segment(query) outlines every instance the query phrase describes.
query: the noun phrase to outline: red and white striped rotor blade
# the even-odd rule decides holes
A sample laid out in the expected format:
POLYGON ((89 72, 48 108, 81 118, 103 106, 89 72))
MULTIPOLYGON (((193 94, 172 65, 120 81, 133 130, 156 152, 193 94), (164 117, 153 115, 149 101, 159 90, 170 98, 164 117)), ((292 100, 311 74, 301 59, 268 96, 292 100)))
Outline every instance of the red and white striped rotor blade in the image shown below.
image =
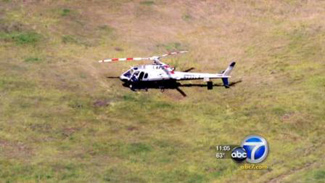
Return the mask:
POLYGON ((146 58, 137 57, 133 58, 114 58, 106 59, 98 61, 99 62, 101 63, 106 62, 112 62, 127 61, 137 61, 146 60, 150 60, 150 58, 146 58))
POLYGON ((171 55, 175 55, 189 52, 187 51, 173 51, 175 52, 170 52, 161 56, 161 57, 165 57, 171 55))

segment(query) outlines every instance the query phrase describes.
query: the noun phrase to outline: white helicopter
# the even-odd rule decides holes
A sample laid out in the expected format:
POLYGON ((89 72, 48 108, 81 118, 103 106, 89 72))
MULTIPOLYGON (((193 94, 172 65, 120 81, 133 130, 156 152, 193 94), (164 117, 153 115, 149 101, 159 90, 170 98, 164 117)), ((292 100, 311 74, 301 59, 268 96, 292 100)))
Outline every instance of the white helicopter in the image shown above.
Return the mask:
MULTIPOLYGON (((170 55, 174 55, 188 52, 186 51, 176 51, 174 52, 170 52, 166 54, 160 56, 129 58, 115 58, 100 60, 99 63, 106 63, 124 61, 137 61, 146 60, 153 61, 153 64, 146 65, 142 65, 133 67, 122 74, 119 79, 124 82, 122 86, 130 87, 131 90, 142 89, 148 90, 148 88, 158 88, 162 90, 170 88, 177 89, 183 96, 187 96, 184 92, 179 89, 180 84, 176 81, 187 80, 197 80, 201 79, 205 82, 207 82, 207 89, 209 90, 213 89, 213 84, 212 79, 222 79, 223 85, 224 87, 229 88, 229 84, 228 80, 231 76, 229 75, 234 67, 236 62, 232 62, 225 70, 220 73, 196 73, 190 72, 193 68, 183 71, 175 71, 175 69, 168 65, 160 61, 160 59, 170 55)), ((202 86, 201 84, 196 86, 202 86)))

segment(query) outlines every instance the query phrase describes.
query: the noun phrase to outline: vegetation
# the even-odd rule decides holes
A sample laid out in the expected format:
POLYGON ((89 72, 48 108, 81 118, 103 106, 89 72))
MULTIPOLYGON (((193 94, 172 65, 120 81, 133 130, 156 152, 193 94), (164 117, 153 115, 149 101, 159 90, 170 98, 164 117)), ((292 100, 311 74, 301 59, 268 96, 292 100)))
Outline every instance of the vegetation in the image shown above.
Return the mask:
POLYGON ((34 45, 35 44, 40 40, 41 36, 38 34, 34 32, 13 32, 9 33, 1 33, 0 35, 0 39, 6 41, 10 41, 14 42, 18 45, 26 45, 30 44, 34 45))
POLYGON ((152 1, 141 1, 140 4, 144 5, 148 5, 149 6, 154 4, 156 2, 152 1))
POLYGON ((61 12, 61 16, 66 16, 70 14, 71 12, 71 10, 69 9, 63 9, 61 12))
POLYGON ((325 106, 325 67, 324 63, 325 51, 325 3, 321 1, 231 1, 223 2, 193 1, 186 3, 179 0, 166 3, 159 1, 84 1, 18 2, 5 0, 0 2, 1 17, 0 34, 0 182, 233 182, 239 180, 243 182, 324 182, 325 106), (233 60, 238 61, 230 81, 243 80, 229 89, 218 87, 211 91, 198 87, 182 88, 189 97, 184 98, 177 91, 168 90, 163 93, 156 89, 145 92, 133 92, 122 86, 119 80, 107 79, 107 76, 117 76, 133 65, 147 62, 108 64, 100 64, 96 61, 108 57, 149 56, 180 49, 188 49, 190 53, 180 56, 166 58, 165 62, 177 65, 178 71, 194 67, 197 72, 220 72, 233 60), (217 160, 215 146, 222 144, 239 144, 244 137, 251 134, 259 134, 268 140, 271 152, 264 164, 268 166, 268 170, 250 171, 240 170, 239 166, 230 160, 217 160))

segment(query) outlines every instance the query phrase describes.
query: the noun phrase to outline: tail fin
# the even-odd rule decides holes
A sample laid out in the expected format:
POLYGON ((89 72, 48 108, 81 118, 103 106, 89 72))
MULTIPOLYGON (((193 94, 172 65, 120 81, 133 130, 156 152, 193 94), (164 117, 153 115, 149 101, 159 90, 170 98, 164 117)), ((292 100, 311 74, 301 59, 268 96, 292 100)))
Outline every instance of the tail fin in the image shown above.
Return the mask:
POLYGON ((225 76, 229 76, 229 75, 234 67, 236 63, 237 62, 233 62, 227 67, 228 68, 221 73, 225 76))
MULTIPOLYGON (((232 62, 227 68, 227 69, 222 72, 222 75, 225 76, 229 76, 229 75, 234 67, 236 63, 237 62, 232 62)), ((230 88, 229 87, 228 77, 223 77, 225 78, 222 78, 223 83, 226 88, 230 88)))

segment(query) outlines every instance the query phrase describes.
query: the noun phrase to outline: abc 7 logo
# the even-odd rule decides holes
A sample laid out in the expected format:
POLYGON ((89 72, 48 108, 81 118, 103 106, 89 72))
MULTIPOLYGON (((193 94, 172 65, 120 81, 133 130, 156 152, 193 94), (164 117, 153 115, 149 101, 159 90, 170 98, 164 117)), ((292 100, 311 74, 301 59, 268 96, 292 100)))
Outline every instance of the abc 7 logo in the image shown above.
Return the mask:
POLYGON ((245 160, 250 163, 259 163, 263 161, 264 161, 268 154, 268 146, 267 142, 263 137, 257 136, 249 136, 244 139, 244 140, 241 145, 241 147, 237 147, 232 150, 231 154, 231 158, 235 161, 239 163, 244 161, 245 160))

